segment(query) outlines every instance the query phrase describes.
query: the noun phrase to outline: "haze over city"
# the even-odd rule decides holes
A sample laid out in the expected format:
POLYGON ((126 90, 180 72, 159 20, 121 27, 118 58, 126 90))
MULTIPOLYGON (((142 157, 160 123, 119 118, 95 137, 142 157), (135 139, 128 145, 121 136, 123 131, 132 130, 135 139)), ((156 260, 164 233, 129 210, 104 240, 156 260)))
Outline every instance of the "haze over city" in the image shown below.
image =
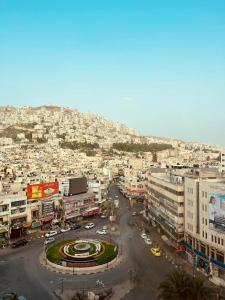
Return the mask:
POLYGON ((111 120, 121 122, 145 135, 151 135, 199 141, 213 144, 224 145, 221 128, 225 126, 224 110, 225 106, 225 58, 225 1, 218 1, 70 1, 31 1, 1 0, 0 8, 0 105, 13 105, 17 106, 53 104, 75 108, 83 112, 99 114, 111 120))

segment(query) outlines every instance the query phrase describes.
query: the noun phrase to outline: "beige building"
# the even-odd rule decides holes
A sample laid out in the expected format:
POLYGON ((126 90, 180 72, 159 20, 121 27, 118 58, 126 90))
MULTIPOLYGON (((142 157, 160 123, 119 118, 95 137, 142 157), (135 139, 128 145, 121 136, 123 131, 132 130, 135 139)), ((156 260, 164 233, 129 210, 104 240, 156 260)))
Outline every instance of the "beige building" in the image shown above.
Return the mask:
POLYGON ((154 169, 150 171, 148 176, 147 189, 148 199, 146 205, 146 216, 151 222, 154 226, 158 226, 159 231, 164 235, 164 239, 168 238, 168 243, 175 247, 179 249, 183 248, 182 244, 184 237, 184 190, 183 177, 174 173, 167 173, 167 171, 162 169, 154 169))
POLYGON ((225 178, 219 178, 217 174, 209 173, 204 173, 199 172, 196 174, 188 175, 185 179, 185 232, 186 250, 188 259, 193 265, 212 277, 212 281, 218 284, 225 285, 225 178))

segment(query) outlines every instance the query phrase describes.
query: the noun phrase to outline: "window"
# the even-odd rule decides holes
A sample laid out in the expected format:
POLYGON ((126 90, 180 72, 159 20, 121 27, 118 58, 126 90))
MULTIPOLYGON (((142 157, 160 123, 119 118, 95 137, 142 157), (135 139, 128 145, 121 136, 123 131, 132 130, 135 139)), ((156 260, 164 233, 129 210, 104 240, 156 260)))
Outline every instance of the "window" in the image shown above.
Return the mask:
POLYGON ((189 223, 187 223, 187 226, 188 230, 193 231, 193 225, 189 223))
POLYGON ((193 201, 189 199, 187 201, 188 206, 193 206, 193 201))
POLYGON ((202 209, 204 212, 204 204, 202 204, 202 209))
POLYGON ((202 223, 204 226, 204 218, 202 218, 202 223))
POLYGON ((218 244, 220 244, 220 238, 218 236, 218 244))
POLYGON ((193 219, 193 213, 189 211, 187 211, 187 214, 188 218, 193 219))
POLYGON ((205 212, 207 212, 207 205, 205 205, 205 212))
POLYGON ((217 237, 215 235, 215 243, 217 243, 217 237))
POLYGON ((204 231, 202 231, 202 235, 204 239, 204 231))
POLYGON ((223 247, 224 243, 222 237, 221 240, 221 244, 223 247))
POLYGON ((214 236, 212 234, 211 236, 211 240, 213 243, 214 239, 214 236))
POLYGON ((224 254, 219 252, 217 252, 216 259, 220 262, 224 263, 224 254))
POLYGON ((205 232, 205 237, 207 240, 207 232, 205 232))
POLYGON ((208 223, 206 218, 205 220, 205 224, 207 227, 207 223, 208 223))

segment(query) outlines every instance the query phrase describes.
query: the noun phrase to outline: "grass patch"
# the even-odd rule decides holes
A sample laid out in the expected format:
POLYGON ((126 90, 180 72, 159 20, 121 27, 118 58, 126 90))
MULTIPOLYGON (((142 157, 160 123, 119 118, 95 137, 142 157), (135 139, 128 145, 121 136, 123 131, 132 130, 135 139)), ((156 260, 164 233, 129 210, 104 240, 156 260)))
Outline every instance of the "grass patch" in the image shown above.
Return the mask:
POLYGON ((102 243, 104 247, 105 248, 103 253, 97 257, 96 256, 96 261, 98 265, 106 264, 107 263, 111 261, 117 256, 118 252, 118 247, 112 244, 104 243, 102 243))
POLYGON ((58 243, 54 245, 49 248, 48 249, 46 255, 47 255, 47 259, 54 263, 58 262, 59 261, 63 258, 63 254, 62 256, 60 249, 64 246, 73 241, 71 240, 65 240, 67 241, 63 241, 58 243))

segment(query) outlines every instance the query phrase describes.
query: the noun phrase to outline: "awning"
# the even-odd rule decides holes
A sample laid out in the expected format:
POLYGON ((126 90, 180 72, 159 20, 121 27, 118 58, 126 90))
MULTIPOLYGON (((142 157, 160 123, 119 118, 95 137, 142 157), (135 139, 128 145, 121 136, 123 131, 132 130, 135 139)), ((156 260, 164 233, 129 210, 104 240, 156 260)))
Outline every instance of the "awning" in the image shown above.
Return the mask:
POLYGON ((100 209, 99 207, 92 207, 94 208, 90 208, 83 212, 83 216, 88 216, 93 215, 99 213, 100 209))
POLYGON ((9 231, 5 228, 0 228, 0 234, 7 233, 9 231))
POLYGON ((31 221, 30 223, 26 223, 22 224, 23 229, 24 228, 28 228, 31 227, 31 221))
POLYGON ((54 219, 54 216, 52 215, 48 215, 39 219, 44 222, 48 222, 54 219))

